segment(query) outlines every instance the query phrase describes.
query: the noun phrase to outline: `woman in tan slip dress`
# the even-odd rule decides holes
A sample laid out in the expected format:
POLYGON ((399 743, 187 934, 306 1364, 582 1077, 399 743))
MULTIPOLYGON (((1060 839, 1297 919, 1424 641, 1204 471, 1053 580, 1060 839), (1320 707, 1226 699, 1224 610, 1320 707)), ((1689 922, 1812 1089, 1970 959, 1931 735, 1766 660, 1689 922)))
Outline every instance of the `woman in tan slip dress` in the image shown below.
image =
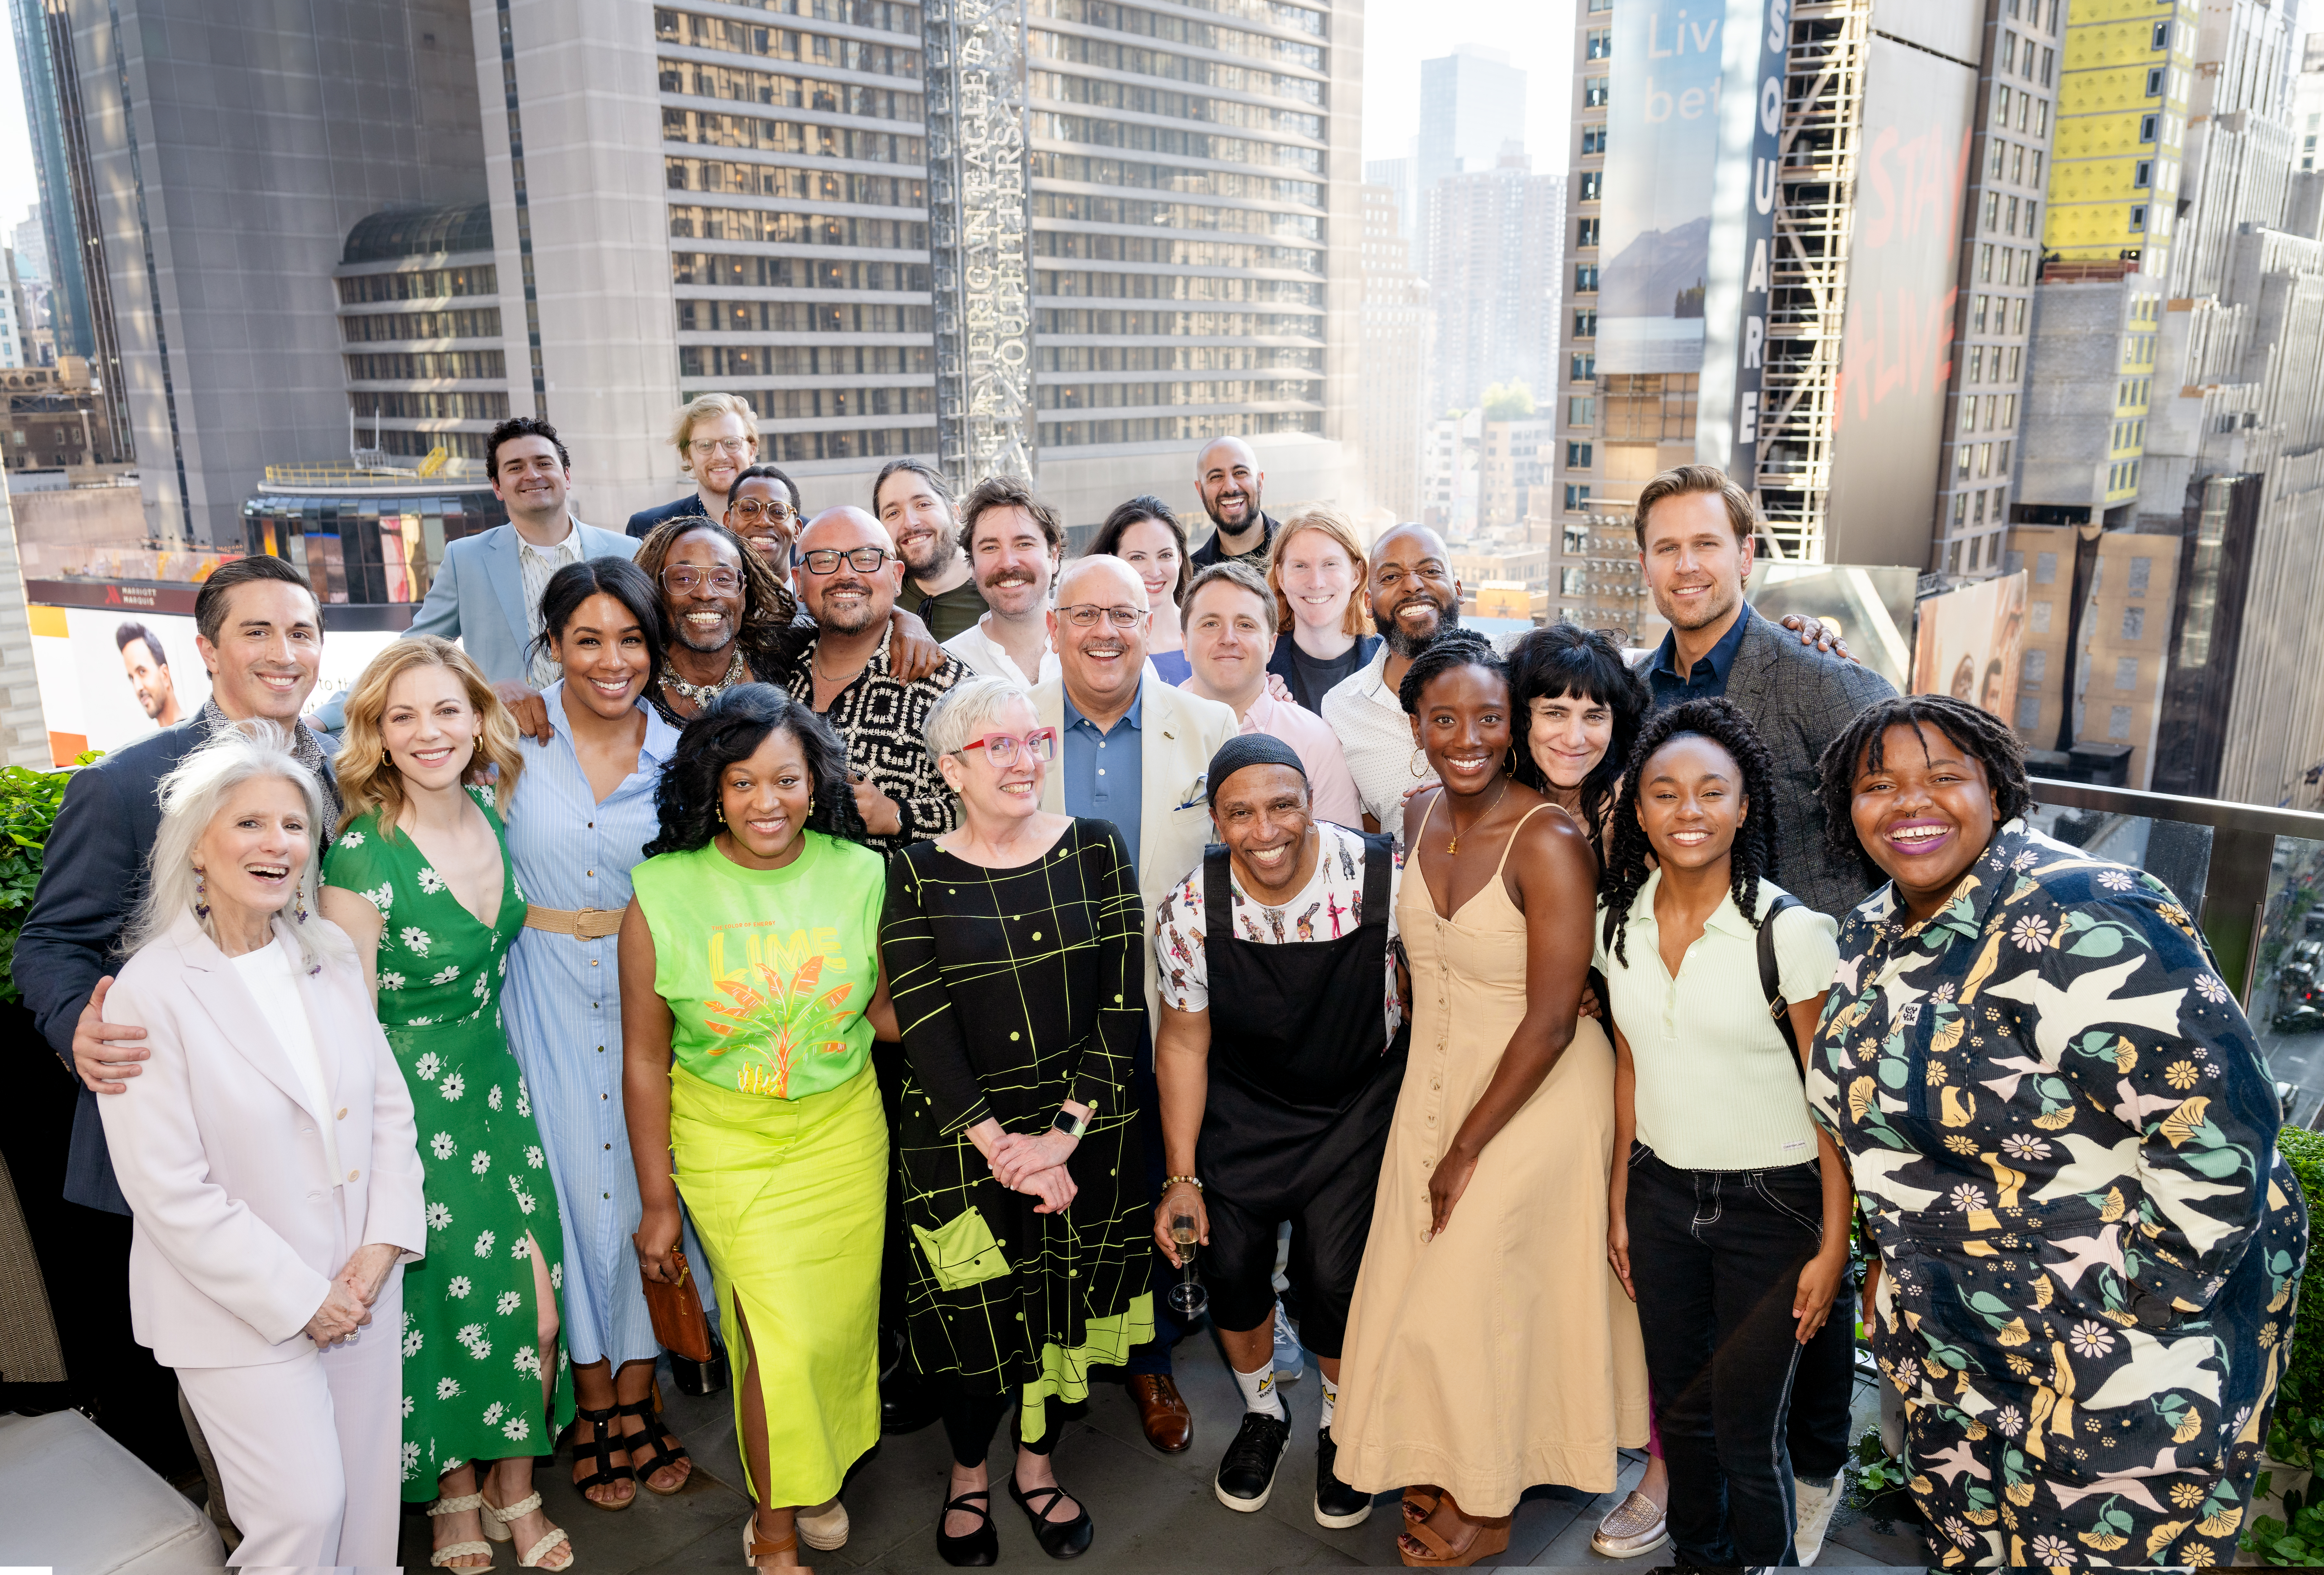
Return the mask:
POLYGON ((1598 1494, 1615 1487, 1618 1446, 1640 1447, 1647 1435, 1646 1377, 1636 1312, 1606 1262, 1603 1178, 1613 1142, 1613 1056, 1601 1027, 1575 1011, 1590 962, 1596 867, 1588 840, 1567 815, 1507 776, 1512 719, 1507 669, 1483 639, 1456 631, 1416 657, 1400 689, 1418 744, 1445 788, 1416 796, 1409 807, 1397 917, 1410 966, 1415 1017, 1410 1064, 1397 1104, 1349 1327, 1335 1432, 1341 1478, 1365 1492, 1406 1488, 1405 1564, 1467 1566, 1507 1550, 1511 1513, 1526 1487, 1552 1482, 1598 1494))

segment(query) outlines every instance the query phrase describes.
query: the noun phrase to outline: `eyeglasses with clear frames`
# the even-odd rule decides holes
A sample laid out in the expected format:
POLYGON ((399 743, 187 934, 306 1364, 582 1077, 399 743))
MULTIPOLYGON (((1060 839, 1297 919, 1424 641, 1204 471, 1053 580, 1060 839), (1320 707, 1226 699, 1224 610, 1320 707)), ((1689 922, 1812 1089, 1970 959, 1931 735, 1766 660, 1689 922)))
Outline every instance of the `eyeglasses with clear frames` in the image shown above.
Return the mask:
POLYGON ((778 524, 788 524, 797 518, 796 512, 788 502, 751 498, 734 500, 729 506, 737 517, 745 521, 755 520, 762 516, 778 524))
POLYGON ((703 584, 706 576, 708 585, 715 593, 730 593, 738 588, 742 582, 740 574, 736 570, 720 567, 706 570, 690 566, 669 566, 662 570, 661 578, 663 585, 674 594, 687 594, 703 584))
POLYGON ((1016 762, 1021 747, 1029 760, 1038 763, 1046 763, 1055 757, 1058 735, 1055 727, 1043 727, 1020 737, 1001 733, 989 734, 968 742, 955 752, 964 757, 972 751, 982 749, 995 769, 1006 769, 1016 762))
POLYGON ((1056 608, 1057 612, 1074 627, 1093 627, 1102 618, 1108 619, 1116 629, 1130 630, 1149 615, 1147 611, 1125 606, 1103 606, 1089 603, 1077 603, 1056 608))
POLYGON ((695 440, 689 443, 689 450, 695 456, 706 458, 715 454, 724 454, 731 457, 738 457, 751 451, 754 441, 746 438, 728 438, 695 440))

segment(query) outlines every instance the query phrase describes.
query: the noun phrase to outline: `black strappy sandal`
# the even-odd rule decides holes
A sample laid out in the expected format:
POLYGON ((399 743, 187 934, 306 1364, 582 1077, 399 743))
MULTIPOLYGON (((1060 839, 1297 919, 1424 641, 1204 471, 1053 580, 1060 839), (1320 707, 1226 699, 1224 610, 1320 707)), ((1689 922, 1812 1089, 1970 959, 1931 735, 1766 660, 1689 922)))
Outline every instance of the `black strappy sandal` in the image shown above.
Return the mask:
POLYGON ((651 1479, 656 1473, 679 1461, 691 1459, 687 1450, 667 1428, 650 1395, 630 1405, 613 1408, 621 1415, 639 1418, 645 1425, 642 1434, 629 1435, 626 1447, 632 1457, 633 1474, 640 1484, 659 1496, 669 1497, 681 1491, 691 1478, 690 1471, 677 1488, 663 1489, 655 1487, 651 1479), (650 1446, 650 1459, 641 1463, 641 1446, 650 1446))
POLYGON ((1043 1551, 1054 1559, 1066 1560, 1077 1557, 1088 1549, 1093 1538, 1093 1524, 1084 1505, 1074 1520, 1056 1523, 1047 1518, 1046 1512, 1059 1498, 1070 1497, 1059 1485, 1022 1490, 1011 1472, 1009 1493, 1028 1515, 1043 1551))
POLYGON ((949 1566, 959 1567, 987 1567, 998 1563, 998 1537, 990 1512, 990 1492, 978 1489, 948 1500, 939 1513, 936 1538, 938 1553, 949 1566), (948 1536, 944 1528, 949 1514, 954 1511, 980 1515, 980 1527, 963 1537, 948 1536), (982 1500, 981 1506, 971 1500, 982 1500))
POLYGON ((631 1466, 612 1467, 610 1456, 618 1449, 623 1449, 613 1431, 620 1406, 594 1410, 576 1408, 576 1422, 589 1428, 589 1438, 585 1441, 577 1430, 573 1437, 576 1464, 594 1457, 597 1468, 592 1475, 573 1484, 593 1507, 608 1512, 625 1510, 636 1501, 636 1491, 620 1501, 602 1501, 587 1497, 588 1489, 625 1480, 636 1481, 636 1474, 631 1466))

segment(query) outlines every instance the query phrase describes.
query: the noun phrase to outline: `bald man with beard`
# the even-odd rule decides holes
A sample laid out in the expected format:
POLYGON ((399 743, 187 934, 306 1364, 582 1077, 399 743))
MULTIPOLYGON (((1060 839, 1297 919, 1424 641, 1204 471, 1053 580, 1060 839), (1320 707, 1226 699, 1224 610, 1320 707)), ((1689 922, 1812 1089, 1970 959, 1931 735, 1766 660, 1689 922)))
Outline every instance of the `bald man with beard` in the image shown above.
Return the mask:
POLYGON ((1364 831, 1401 834, 1403 800, 1413 788, 1434 778, 1414 744, 1410 723, 1402 710, 1398 688, 1412 659, 1444 631, 1459 625, 1461 586, 1442 537, 1422 526, 1405 523, 1386 532, 1375 541, 1366 587, 1381 643, 1367 664, 1333 687, 1322 699, 1322 716, 1338 737, 1362 804, 1364 831))
POLYGON ((1188 555, 1193 572, 1230 558, 1249 560, 1263 571, 1280 523, 1264 512, 1262 503, 1264 475, 1253 449, 1239 438, 1219 438, 1206 444, 1197 456, 1197 486, 1205 511, 1216 529, 1213 536, 1188 555))

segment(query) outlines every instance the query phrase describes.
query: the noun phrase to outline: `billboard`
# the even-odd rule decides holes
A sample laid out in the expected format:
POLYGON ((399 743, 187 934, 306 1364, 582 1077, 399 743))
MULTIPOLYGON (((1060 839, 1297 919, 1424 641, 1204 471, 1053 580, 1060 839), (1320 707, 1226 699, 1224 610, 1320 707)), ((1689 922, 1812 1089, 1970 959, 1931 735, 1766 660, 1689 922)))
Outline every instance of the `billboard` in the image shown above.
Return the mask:
MULTIPOLYGON (((53 762, 61 768, 88 750, 112 752, 198 713, 209 696, 209 677, 194 644, 196 630, 188 586, 185 611, 164 611, 152 605, 74 605, 32 601, 28 607, 35 675, 53 762)), ((319 705, 351 685, 372 658, 398 635, 391 629, 331 629, 327 622, 321 671, 309 707, 319 705)))
POLYGON ((1972 702, 2009 724, 2015 716, 2028 597, 2028 575, 2022 570, 1923 599, 1918 603, 1911 693, 1944 694, 1972 702))
POLYGON ((1834 400, 1825 556, 1854 562, 1924 566, 1928 558, 1947 389, 1951 375, 1956 280, 1977 73, 1970 66, 1876 33, 1868 41, 1867 76, 1839 373, 1834 400))
POLYGON ((1760 0, 1628 0, 1614 12, 1613 66, 1601 220, 1597 357, 1600 373, 1695 373, 1702 364, 1704 305, 1712 222, 1712 176, 1719 149, 1719 100, 1730 14, 1757 14, 1760 0))
POLYGON ((1750 86, 1750 91, 1723 93, 1719 106, 1719 149, 1714 170, 1697 429, 1698 458, 1756 485, 1778 202, 1780 143, 1785 97, 1789 0, 1730 7, 1721 79, 1750 86))

